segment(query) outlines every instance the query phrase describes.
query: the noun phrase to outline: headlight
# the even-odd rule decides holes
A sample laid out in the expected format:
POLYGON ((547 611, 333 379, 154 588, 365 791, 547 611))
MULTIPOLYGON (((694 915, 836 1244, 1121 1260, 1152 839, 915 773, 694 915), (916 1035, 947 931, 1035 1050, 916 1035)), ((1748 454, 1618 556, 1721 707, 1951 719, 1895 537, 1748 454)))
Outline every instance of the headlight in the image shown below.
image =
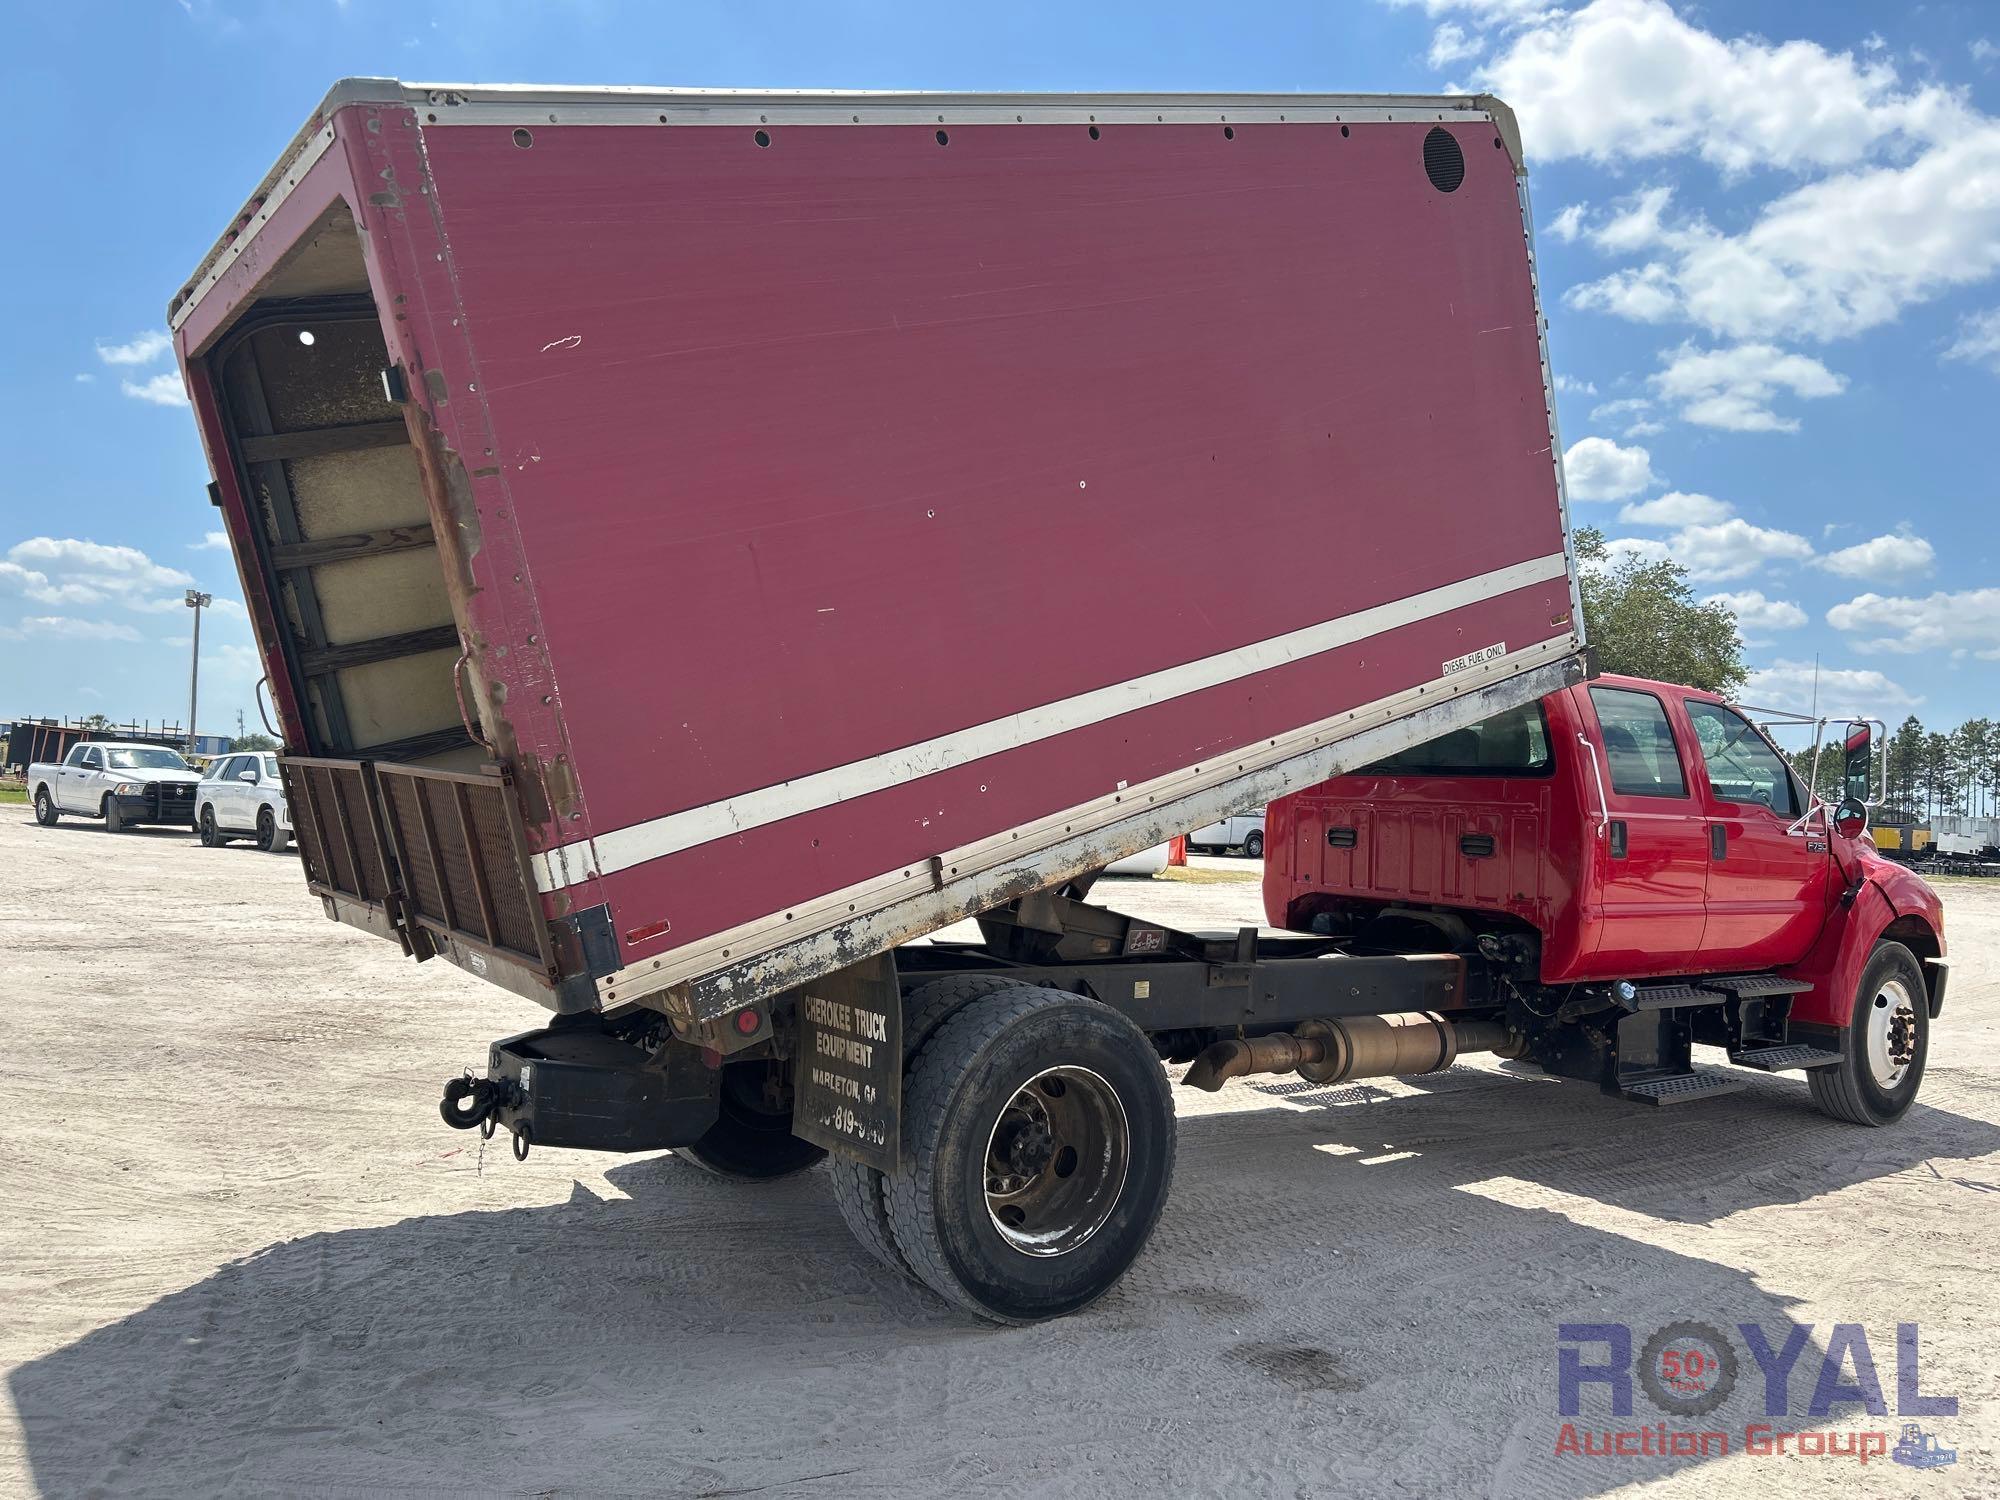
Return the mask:
POLYGON ((146 784, 134 783, 120 783, 114 787, 114 795, 129 797, 146 795, 148 790, 146 784))

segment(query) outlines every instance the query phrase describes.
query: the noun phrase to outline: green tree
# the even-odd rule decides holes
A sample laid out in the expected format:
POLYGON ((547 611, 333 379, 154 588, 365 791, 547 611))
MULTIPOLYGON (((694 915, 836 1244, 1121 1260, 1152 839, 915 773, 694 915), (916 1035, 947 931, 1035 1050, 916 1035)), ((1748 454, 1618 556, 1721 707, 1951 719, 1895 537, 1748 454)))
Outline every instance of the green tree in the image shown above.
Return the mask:
POLYGON ((1724 605, 1697 603, 1685 568, 1670 561, 1647 562, 1630 554, 1613 555, 1600 529, 1580 527, 1574 534, 1575 554, 1581 566, 1579 583, 1587 635, 1602 670, 1672 682, 1723 694, 1733 694, 1748 678, 1734 616, 1724 605))
POLYGON ((228 743, 228 752, 264 751, 280 749, 279 743, 269 735, 261 733, 251 733, 233 737, 228 743))
POLYGON ((1887 750, 1888 801, 1891 806, 1914 818, 1920 815, 1918 803, 1922 771, 1923 751, 1926 735, 1921 721, 1913 715, 1907 717, 1890 738, 1887 750))

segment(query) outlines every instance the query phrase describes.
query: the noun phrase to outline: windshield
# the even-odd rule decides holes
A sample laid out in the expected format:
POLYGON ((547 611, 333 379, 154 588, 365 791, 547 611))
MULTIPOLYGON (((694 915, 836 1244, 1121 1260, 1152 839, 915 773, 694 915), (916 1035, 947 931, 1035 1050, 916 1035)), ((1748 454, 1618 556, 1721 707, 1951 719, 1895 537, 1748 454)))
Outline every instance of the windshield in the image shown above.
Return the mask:
POLYGON ((187 762, 177 752, 163 748, 116 748, 106 751, 108 766, 113 769, 155 769, 188 770, 187 762))

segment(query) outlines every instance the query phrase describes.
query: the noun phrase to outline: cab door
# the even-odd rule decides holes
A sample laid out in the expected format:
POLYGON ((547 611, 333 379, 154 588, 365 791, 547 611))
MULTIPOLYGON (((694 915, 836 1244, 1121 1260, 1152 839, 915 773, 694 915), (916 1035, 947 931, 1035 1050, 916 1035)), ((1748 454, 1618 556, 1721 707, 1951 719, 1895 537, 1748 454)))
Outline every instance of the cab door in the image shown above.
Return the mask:
POLYGON ((1692 787, 1680 740, 1665 701, 1655 692, 1634 687, 1597 685, 1571 691, 1587 701, 1597 725, 1596 743, 1574 747, 1582 755, 1601 758, 1600 765, 1583 767, 1585 798, 1594 800, 1602 786, 1604 829, 1593 842, 1592 867, 1595 902, 1584 918, 1599 930, 1590 969, 1597 978, 1633 978, 1695 971, 1704 942, 1707 844, 1701 805, 1692 787))
POLYGON ((103 751, 95 746, 85 745, 61 767, 56 801, 64 811, 96 815, 103 793, 110 789, 100 774, 104 767, 103 751))
POLYGON ((241 825, 239 816, 241 785, 235 778, 236 773, 242 766, 244 757, 226 757, 211 768, 203 793, 212 810, 217 826, 224 829, 233 829, 241 825))
POLYGON ((1709 844, 1705 904, 1704 967, 1714 973, 1733 968, 1760 969, 1794 963, 1804 956, 1825 921, 1829 858, 1825 828, 1793 830, 1805 809, 1801 793, 1780 753, 1737 711, 1710 699, 1687 697, 1682 704, 1699 753, 1709 844))

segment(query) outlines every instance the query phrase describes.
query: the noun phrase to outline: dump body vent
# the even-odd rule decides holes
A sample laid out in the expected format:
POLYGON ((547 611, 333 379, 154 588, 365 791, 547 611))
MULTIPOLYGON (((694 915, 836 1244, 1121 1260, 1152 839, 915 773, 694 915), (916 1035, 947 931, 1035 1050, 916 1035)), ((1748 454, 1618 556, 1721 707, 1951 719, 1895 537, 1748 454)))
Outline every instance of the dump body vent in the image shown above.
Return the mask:
POLYGON ((1454 136, 1442 127, 1436 127, 1429 131, 1425 139, 1423 151, 1425 170, 1433 186, 1442 193, 1453 193, 1462 184, 1465 173, 1465 162, 1462 150, 1454 136))

